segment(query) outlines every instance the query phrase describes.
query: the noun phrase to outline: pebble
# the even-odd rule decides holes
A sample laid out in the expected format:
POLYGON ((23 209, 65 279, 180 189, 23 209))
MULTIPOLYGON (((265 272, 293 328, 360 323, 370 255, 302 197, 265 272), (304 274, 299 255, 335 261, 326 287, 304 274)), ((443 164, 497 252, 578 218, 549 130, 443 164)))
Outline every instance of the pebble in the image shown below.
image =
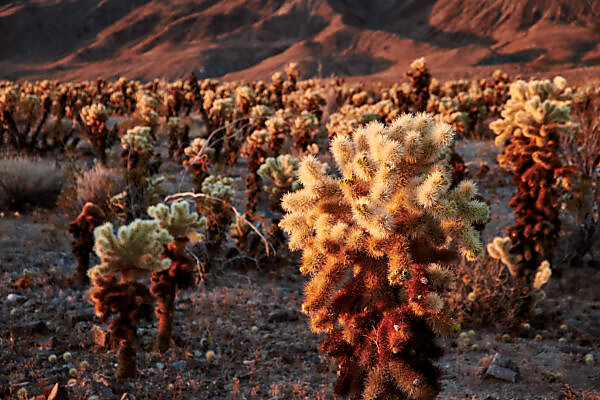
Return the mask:
POLYGON ((508 382, 515 383, 516 381, 517 372, 512 370, 512 362, 508 359, 500 354, 501 353, 496 353, 492 359, 489 366, 486 371, 485 374, 486 377, 491 377, 502 380, 508 382))

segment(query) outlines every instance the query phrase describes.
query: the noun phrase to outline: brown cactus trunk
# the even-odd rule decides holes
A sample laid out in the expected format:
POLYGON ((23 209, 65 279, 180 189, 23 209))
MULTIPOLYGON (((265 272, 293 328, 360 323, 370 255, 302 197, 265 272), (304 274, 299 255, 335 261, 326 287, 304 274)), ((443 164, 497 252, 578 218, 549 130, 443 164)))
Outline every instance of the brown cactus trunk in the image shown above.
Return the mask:
POLYGON ((130 378, 135 375, 136 367, 136 352, 135 345, 128 340, 122 339, 119 344, 118 357, 118 365, 116 373, 117 378, 130 378))
POLYGON ((162 354, 169 350, 170 346, 176 295, 177 289, 189 286, 193 280, 193 276, 190 269, 191 260, 185 255, 185 247, 188 241, 188 239, 176 238, 173 242, 169 243, 166 248, 165 255, 172 260, 171 268, 165 270, 153 273, 152 278, 151 292, 157 298, 157 304, 155 308, 155 314, 158 320, 158 351, 162 354))
POLYGON ((90 254, 86 254, 78 258, 78 263, 75 269, 74 277, 76 281, 83 285, 89 285, 90 282, 87 273, 90 264, 89 255, 90 254))
POLYGON ((158 349, 161 354, 165 353, 170 348, 171 335, 173 324, 173 318, 175 306, 175 302, 176 288, 174 283, 167 280, 164 281, 163 296, 158 298, 155 313, 158 319, 158 349))

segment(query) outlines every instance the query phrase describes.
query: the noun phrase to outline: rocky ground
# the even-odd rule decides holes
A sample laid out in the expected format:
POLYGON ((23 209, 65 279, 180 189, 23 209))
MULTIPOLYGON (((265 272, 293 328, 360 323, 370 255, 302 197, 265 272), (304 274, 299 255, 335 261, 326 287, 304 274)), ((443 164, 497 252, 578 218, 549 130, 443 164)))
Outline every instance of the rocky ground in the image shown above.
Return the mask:
MULTIPOLYGON (((233 266, 213 271, 193 289, 178 295, 174 347, 161 357, 155 350, 156 321, 139 325, 138 377, 128 382, 119 382, 113 378, 117 357, 108 344, 105 325, 99 324, 87 299, 87 289, 71 281, 75 260, 70 251, 70 236, 66 234, 66 223, 57 212, 40 211, 27 215, 4 214, 0 221, 0 398, 79 399, 114 399, 331 399, 336 375, 336 364, 318 353, 319 337, 310 332, 306 318, 300 312, 304 280, 294 264, 275 270, 247 270, 233 266)), ((535 325, 517 335, 505 331, 490 320, 479 326, 463 325, 464 336, 442 341, 447 353, 438 361, 443 373, 442 399, 600 399, 600 273, 596 262, 590 261, 568 271, 558 267, 546 290, 548 297, 544 303, 544 327, 535 325)), ((483 234, 486 241, 499 234, 510 221, 510 211, 505 204, 511 194, 508 178, 499 172, 493 160, 496 150, 491 142, 458 142, 457 149, 467 159, 472 173, 476 173, 483 161, 492 168, 480 184, 483 193, 491 202, 492 220, 483 234)))

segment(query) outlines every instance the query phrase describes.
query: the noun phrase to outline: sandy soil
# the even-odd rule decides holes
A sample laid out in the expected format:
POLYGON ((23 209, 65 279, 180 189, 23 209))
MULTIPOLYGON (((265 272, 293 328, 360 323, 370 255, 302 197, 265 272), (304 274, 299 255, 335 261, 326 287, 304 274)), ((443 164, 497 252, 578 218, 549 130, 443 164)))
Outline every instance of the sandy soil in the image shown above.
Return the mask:
MULTIPOLYGON (((58 382, 72 399, 84 399, 95 393, 101 399, 122 398, 123 392, 136 399, 331 399, 336 365, 318 353, 319 337, 309 331, 306 318, 299 312, 305 279, 297 271, 297 264, 283 265, 275 270, 228 267, 214 271, 193 289, 179 294, 176 308, 175 347, 163 356, 154 351, 156 322, 140 324, 139 330, 138 377, 129 383, 118 382, 113 377, 116 354, 94 343, 93 330, 102 329, 87 300, 87 290, 70 281, 76 259, 71 255, 65 220, 55 213, 41 212, 30 215, 6 215, 0 219, 0 383, 0 398, 15 398, 19 389, 26 389, 29 398, 45 399, 50 389, 58 382), (19 288, 14 286, 26 269, 31 272, 31 288, 19 288), (216 357, 208 361, 206 353, 214 350, 216 357), (71 357, 62 358, 67 351, 71 357)), ((544 326, 502 338, 507 332, 494 327, 494 321, 488 321, 481 327, 464 326, 464 331, 474 330, 468 341, 457 338, 442 341, 447 352, 439 362, 444 387, 439 399, 600 399, 600 369, 585 364, 584 355, 591 354, 600 362, 600 274, 590 263, 554 276, 547 288, 548 297, 543 306, 545 318, 544 326), (485 377, 484 372, 496 352, 510 360, 511 369, 518 373, 515 383, 485 377)), ((485 241, 501 233, 512 217, 506 203, 511 194, 507 177, 500 172, 494 160, 497 151, 492 142, 461 141, 455 147, 470 163, 471 172, 475 173, 481 161, 489 164, 491 172, 479 183, 483 195, 491 200, 492 219, 484 232, 485 241)))

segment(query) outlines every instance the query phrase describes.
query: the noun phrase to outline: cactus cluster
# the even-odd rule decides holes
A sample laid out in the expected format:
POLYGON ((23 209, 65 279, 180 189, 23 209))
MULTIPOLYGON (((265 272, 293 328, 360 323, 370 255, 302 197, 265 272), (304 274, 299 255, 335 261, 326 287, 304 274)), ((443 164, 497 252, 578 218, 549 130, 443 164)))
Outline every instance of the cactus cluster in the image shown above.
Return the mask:
POLYGON ((297 178, 298 164, 298 159, 288 155, 281 155, 275 158, 269 156, 259 168, 257 172, 258 175, 269 182, 269 186, 264 186, 264 190, 269 193, 275 198, 278 206, 281 196, 285 193, 297 190, 300 184, 297 178))
POLYGON ((174 239, 166 245, 164 255, 171 260, 171 265, 166 269, 153 272, 151 279, 151 293, 157 298, 157 304, 155 308, 155 313, 159 321, 158 330, 158 350, 162 353, 166 352, 170 346, 176 295, 178 289, 185 289, 193 285, 194 280, 193 268, 194 264, 192 259, 184 253, 188 242, 196 242, 202 240, 202 235, 197 231, 206 227, 206 218, 200 218, 196 212, 190 212, 188 203, 184 201, 172 204, 170 208, 166 205, 161 203, 148 209, 148 214, 159 222, 159 227, 166 230, 174 239))
MULTIPOLYGON (((489 248, 490 254, 506 262, 514 278, 518 295, 527 299, 540 296, 535 294, 539 288, 535 288, 536 276, 544 262, 552 262, 553 252, 557 245, 560 225, 558 197, 560 193, 560 184, 567 186, 571 168, 563 166, 558 151, 561 135, 574 135, 578 128, 571 120, 570 113, 573 95, 564 78, 557 77, 552 81, 517 81, 510 85, 510 97, 505 106, 500 119, 491 123, 490 127, 496 134, 496 145, 502 147, 504 151, 497 157, 501 166, 513 173, 513 182, 518 191, 508 202, 515 214, 515 223, 506 229, 507 238, 495 240, 489 248)), ((523 318, 533 309, 535 301, 525 302, 520 313, 523 318)))
POLYGON ((87 272, 93 286, 89 299, 94 303, 96 315, 105 323, 113 314, 117 314, 110 322, 109 327, 112 338, 118 343, 118 368, 116 374, 120 379, 134 376, 136 369, 137 323, 140 318, 150 319, 153 301, 153 296, 144 284, 137 281, 141 276, 168 268, 170 263, 168 259, 162 259, 163 246, 172 241, 173 237, 164 229, 159 229, 159 220, 141 220, 137 219, 128 225, 120 227, 117 235, 114 234, 113 225, 109 222, 94 229, 95 242, 94 249, 101 262, 87 272))
POLYGON ((452 334, 454 324, 445 311, 441 293, 452 275, 449 267, 458 253, 447 244, 452 240, 460 253, 472 261, 482 252, 477 232, 471 224, 488 220, 488 207, 483 203, 472 200, 477 190, 472 182, 466 180, 450 191, 451 169, 448 163, 448 148, 454 135, 448 125, 436 123, 429 114, 402 115, 389 126, 374 122, 354 131, 350 139, 339 135, 332 141, 331 150, 342 177, 337 179, 327 175, 323 164, 309 156, 301 162, 298 176, 304 188, 283 197, 282 206, 287 212, 279 225, 289 234, 290 250, 303 250, 301 272, 311 276, 302 310, 309 316, 312 331, 329 334, 320 346, 324 352, 339 361, 339 379, 335 389, 337 394, 362 399, 407 397, 417 399, 433 398, 439 390, 439 371, 431 362, 441 355, 441 348, 434 343, 435 334, 452 334))

